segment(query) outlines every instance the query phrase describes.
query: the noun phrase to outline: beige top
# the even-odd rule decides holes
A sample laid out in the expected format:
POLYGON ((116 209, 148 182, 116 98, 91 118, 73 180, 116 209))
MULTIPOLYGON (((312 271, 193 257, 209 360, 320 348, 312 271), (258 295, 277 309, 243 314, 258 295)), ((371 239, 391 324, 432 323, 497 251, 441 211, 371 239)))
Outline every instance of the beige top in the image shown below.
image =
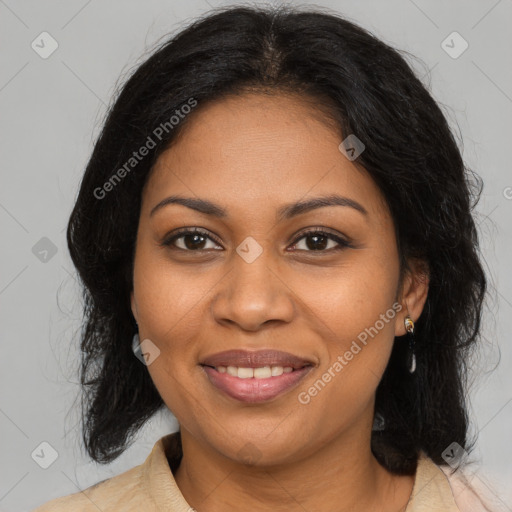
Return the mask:
MULTIPOLYGON (((176 432, 163 437, 156 443, 145 462, 121 474, 98 483, 80 492, 52 500, 32 512, 40 512, 107 512, 131 512, 191 512, 195 510, 186 501, 176 483, 167 458, 178 467, 179 457, 176 446, 176 432)), ((431 512, 435 511, 450 512, 473 512, 488 509, 475 507, 475 503, 469 504, 470 508, 458 508, 447 476, 433 461, 422 453, 419 459, 412 493, 405 512, 431 512)))

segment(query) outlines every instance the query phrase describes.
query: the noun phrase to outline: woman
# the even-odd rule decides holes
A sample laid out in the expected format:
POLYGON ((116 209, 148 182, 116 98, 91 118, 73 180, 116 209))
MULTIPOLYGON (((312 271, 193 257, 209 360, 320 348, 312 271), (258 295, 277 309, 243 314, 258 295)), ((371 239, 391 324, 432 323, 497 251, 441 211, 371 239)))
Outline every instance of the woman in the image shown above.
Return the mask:
POLYGON ((47 503, 39 511, 77 510, 262 511, 462 511, 448 475, 455 474, 475 442, 469 438, 464 376, 466 358, 478 339, 486 281, 478 256, 477 234, 471 212, 479 194, 478 180, 468 175, 454 139, 436 103, 399 53, 362 29, 337 16, 313 10, 228 8, 201 19, 161 46, 129 79, 112 107, 88 165, 68 227, 68 247, 85 289, 85 326, 83 334, 84 444, 93 460, 106 464, 121 454, 135 433, 157 410, 167 406, 178 419, 180 430, 159 440, 145 463, 82 492, 47 503))

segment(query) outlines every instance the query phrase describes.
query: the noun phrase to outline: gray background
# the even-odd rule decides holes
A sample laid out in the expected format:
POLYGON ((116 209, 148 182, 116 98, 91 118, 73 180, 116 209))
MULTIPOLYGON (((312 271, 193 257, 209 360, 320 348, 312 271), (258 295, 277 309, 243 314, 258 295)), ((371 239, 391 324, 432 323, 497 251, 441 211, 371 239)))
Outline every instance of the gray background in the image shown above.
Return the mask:
MULTIPOLYGON (((188 20, 223 2, 212 0, 163 1, 33 1, 0 0, 0 117, 1 163, 0 215, 2 246, 0 261, 0 325, 2 352, 0 378, 0 511, 26 511, 54 497, 70 494, 141 463, 159 437, 177 428, 171 413, 158 415, 143 429, 135 445, 107 468, 89 462, 80 446, 77 348, 81 309, 79 292, 65 242, 65 227, 85 164, 116 85, 158 39, 183 27, 188 20), (58 452, 57 460, 47 469, 42 469, 30 455, 44 440, 58 452), (45 60, 30 45, 45 30, 60 46, 45 60)), ((474 482, 489 482, 512 511, 512 343, 512 301, 510 261, 511 247, 512 178, 509 161, 512 111, 512 68, 510 64, 512 0, 434 1, 419 0, 359 1, 334 0, 317 3, 345 14, 386 41, 419 57, 425 65, 411 61, 442 106, 451 124, 464 141, 464 159, 484 178, 485 188, 477 213, 481 242, 492 287, 485 315, 485 340, 471 367, 473 432, 480 432, 477 450, 472 454, 474 482), (467 50, 456 59, 447 54, 441 43, 455 30, 470 44, 467 50)), ((453 52, 461 49, 462 40, 448 40, 453 52)))

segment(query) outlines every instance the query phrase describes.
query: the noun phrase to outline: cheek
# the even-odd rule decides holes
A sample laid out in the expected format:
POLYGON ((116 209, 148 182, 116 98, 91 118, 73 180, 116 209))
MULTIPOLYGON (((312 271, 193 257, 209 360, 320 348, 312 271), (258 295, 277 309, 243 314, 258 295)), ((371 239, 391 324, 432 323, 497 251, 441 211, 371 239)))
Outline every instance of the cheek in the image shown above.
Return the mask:
MULTIPOLYGON (((199 314, 202 306, 200 291, 178 272, 168 266, 157 263, 145 265, 141 258, 139 269, 134 273, 139 275, 135 292, 138 302, 139 318, 143 336, 150 339, 160 350, 159 356, 147 367, 151 377, 161 397, 169 409, 187 425, 187 417, 194 417, 202 413, 195 396, 194 383, 198 377, 197 372, 201 369, 197 366, 197 344, 193 342, 199 338, 203 314, 199 314)), ((204 288, 201 293, 204 297, 204 288)))
POLYGON ((328 341, 324 338, 323 353, 324 357, 321 367, 317 369, 315 378, 306 385, 297 390, 298 411, 302 411, 303 425, 304 429, 314 432, 317 427, 318 418, 322 418, 323 429, 333 434, 343 425, 347 428, 371 407, 374 400, 376 390, 384 372, 391 353, 394 337, 394 324, 397 311, 396 304, 382 296, 380 300, 373 299, 360 304, 356 301, 347 300, 344 296, 337 296, 339 305, 338 314, 322 318, 321 322, 329 322, 331 330, 337 334, 328 341))
POLYGON ((214 272, 200 272, 196 269, 175 266, 171 264, 164 250, 155 250, 150 241, 146 240, 138 246, 134 268, 134 293, 136 298, 141 340, 149 339, 157 346, 160 352, 158 358, 148 366, 148 370, 155 385, 167 406, 173 411, 179 411, 180 417, 189 416, 195 410, 194 381, 200 377, 197 373, 202 370, 197 366, 197 341, 201 336, 207 314, 209 297, 218 278, 214 272))
POLYGON ((188 337, 199 328, 198 319, 202 317, 202 310, 207 300, 208 292, 212 287, 215 281, 211 273, 204 272, 202 276, 196 269, 174 266, 165 255, 165 250, 147 248, 148 241, 145 247, 142 243, 135 259, 134 278, 134 291, 137 302, 137 307, 140 323, 146 331, 144 335, 170 347, 179 344, 186 344, 188 337))
MULTIPOLYGON (((398 257, 391 253, 386 257, 371 249, 353 250, 339 266, 319 272, 304 272, 294 278, 294 289, 306 305, 314 312, 316 317, 324 323, 329 340, 335 345, 336 339, 343 346, 348 340, 355 339, 360 333, 374 325, 376 321, 392 307, 396 300, 399 276, 398 257)), ((379 321, 379 329, 387 338, 393 330, 392 322, 387 322, 383 327, 379 321)))
POLYGON ((398 257, 382 257, 374 251, 353 252, 353 260, 335 270, 328 278, 316 279, 305 277, 302 282, 300 293, 308 306, 315 314, 317 329, 323 340, 324 361, 317 377, 327 382, 328 391, 324 394, 322 384, 318 383, 315 400, 327 406, 330 401, 349 403, 354 407, 371 399, 386 367, 393 347, 396 317, 402 307, 396 300, 399 275, 398 257), (318 291, 311 294, 312 288, 318 291))
POLYGON ((375 336, 382 338, 392 338, 394 311, 392 307, 396 299, 396 280, 393 275, 385 272, 374 272, 367 266, 360 272, 346 276, 338 291, 332 290, 330 294, 330 300, 336 304, 336 315, 330 308, 331 316, 330 321, 340 335, 340 339, 345 343, 349 340, 358 338, 364 340, 364 335, 360 335, 371 330, 375 336), (374 328, 378 330, 377 334, 374 328))

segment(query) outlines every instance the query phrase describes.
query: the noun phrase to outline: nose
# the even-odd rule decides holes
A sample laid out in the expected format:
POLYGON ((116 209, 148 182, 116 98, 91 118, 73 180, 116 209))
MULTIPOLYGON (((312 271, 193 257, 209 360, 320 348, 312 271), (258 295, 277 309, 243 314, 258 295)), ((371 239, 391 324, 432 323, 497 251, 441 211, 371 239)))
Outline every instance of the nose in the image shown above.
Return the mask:
POLYGON ((295 312, 291 289, 279 275, 278 270, 272 268, 270 259, 266 257, 264 252, 254 262, 248 263, 236 254, 233 268, 220 282, 211 304, 211 311, 216 322, 226 325, 235 325, 245 331, 257 331, 265 325, 291 322, 295 312))

